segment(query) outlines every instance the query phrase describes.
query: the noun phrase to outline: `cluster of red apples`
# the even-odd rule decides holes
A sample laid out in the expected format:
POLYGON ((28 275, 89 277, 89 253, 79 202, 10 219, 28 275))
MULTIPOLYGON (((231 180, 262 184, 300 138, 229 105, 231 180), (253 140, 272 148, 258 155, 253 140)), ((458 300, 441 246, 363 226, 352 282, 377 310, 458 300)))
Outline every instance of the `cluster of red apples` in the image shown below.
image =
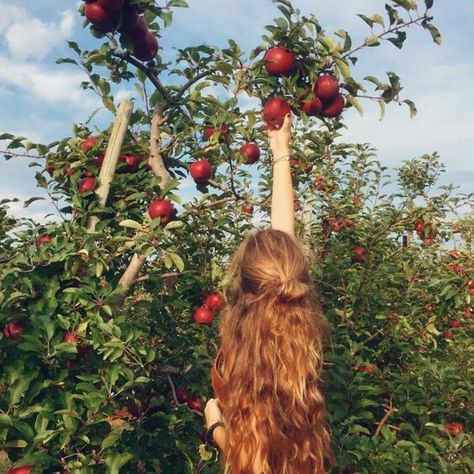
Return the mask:
POLYGON ((221 294, 217 292, 207 294, 204 299, 203 305, 197 308, 193 314, 193 317, 196 322, 200 324, 209 324, 213 321, 214 313, 220 311, 225 305, 225 300, 221 294))
MULTIPOLYGON (((198 185, 207 186, 213 175, 213 169, 211 164, 206 158, 203 157, 191 163, 188 169, 191 176, 198 185)), ((256 143, 252 142, 246 142, 240 147, 239 151, 245 158, 243 162, 244 164, 249 165, 256 163, 260 157, 260 149, 256 143)), ((203 139, 207 141, 210 140, 214 136, 218 136, 219 141, 227 141, 229 134, 229 130, 227 124, 222 124, 218 127, 213 127, 209 126, 204 129, 203 135, 203 139)), ((253 214, 253 207, 247 203, 242 206, 242 211, 249 214, 253 214)))
POLYGON ((84 11, 85 17, 98 29, 105 32, 112 32, 116 30, 133 43, 133 56, 142 61, 149 61, 155 58, 158 52, 158 41, 154 34, 150 31, 143 17, 138 12, 135 6, 129 3, 128 0, 85 0, 86 4, 84 11))
MULTIPOLYGON (((299 110, 310 116, 317 116, 333 118, 340 115, 345 105, 345 100, 343 96, 339 91, 339 84, 336 78, 330 74, 322 74, 317 78, 316 83, 297 98, 299 110)), ((280 45, 272 48, 267 51, 263 59, 265 68, 268 73, 273 76, 291 76, 296 70, 296 59, 295 54, 280 45)), ((263 114, 264 121, 274 128, 280 128, 283 122, 285 115, 290 112, 290 107, 286 100, 280 97, 276 97, 267 101, 264 107, 263 114)))
MULTIPOLYGON (((142 159, 141 157, 133 154, 124 154, 119 157, 119 167, 116 172, 120 174, 127 173, 132 173, 137 172, 142 159)), ((91 171, 86 171, 81 179, 77 182, 77 191, 81 194, 95 189, 97 184, 96 179, 91 171)), ((85 139, 81 145, 81 150, 85 153, 95 146, 99 138, 91 136, 85 139)), ((100 151, 94 160, 94 164, 98 167, 102 166, 105 155, 105 151, 100 151)), ((68 176, 72 175, 72 170, 67 166, 63 172, 68 176)))

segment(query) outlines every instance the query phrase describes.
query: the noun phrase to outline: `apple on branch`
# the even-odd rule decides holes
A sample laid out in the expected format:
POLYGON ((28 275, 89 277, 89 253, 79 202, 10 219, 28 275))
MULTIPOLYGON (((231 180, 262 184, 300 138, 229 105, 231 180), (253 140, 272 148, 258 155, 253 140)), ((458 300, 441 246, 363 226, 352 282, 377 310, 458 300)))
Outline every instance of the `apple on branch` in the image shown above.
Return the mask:
POLYGON ((22 322, 15 321, 11 321, 5 325, 3 332, 4 337, 8 339, 17 340, 21 339, 21 335, 26 327, 26 325, 22 322))
POLYGON ((289 76, 294 70, 296 66, 296 61, 295 56, 293 53, 282 46, 277 46, 268 50, 264 56, 263 60, 265 65, 265 68, 268 73, 274 76, 289 76))
POLYGON ((176 211, 172 202, 168 200, 164 199, 156 199, 149 205, 148 212, 151 219, 160 218, 160 225, 164 226, 174 218, 176 211))
POLYGON ((242 211, 243 212, 247 214, 253 214, 253 210, 254 210, 253 206, 249 204, 244 204, 241 209, 242 211))
POLYGON ((205 306, 200 306, 200 307, 196 309, 193 315, 194 320, 198 323, 201 324, 209 324, 212 322, 213 318, 213 311, 207 307, 205 306))
POLYGON ((45 233, 41 234, 35 239, 35 246, 38 247, 44 244, 48 243, 52 241, 52 237, 48 234, 45 233))
POLYGON ((258 161, 260 157, 260 150, 257 144, 253 142, 248 142, 241 146, 240 150, 239 151, 244 154, 246 158, 245 159, 244 164, 252 164, 258 161))
POLYGON ((263 118, 264 122, 274 129, 278 129, 282 126, 285 116, 291 112, 290 106, 288 104, 283 98, 279 97, 275 97, 270 99, 265 103, 263 111, 263 118))
POLYGON ((89 191, 93 191, 95 189, 96 185, 96 179, 92 177, 88 176, 79 180, 77 184, 77 189, 80 194, 82 194, 89 191))
POLYGON ((315 83, 313 90, 315 95, 322 101, 325 103, 331 102, 338 95, 339 89, 339 84, 336 78, 329 74, 324 74, 319 76, 315 83))
POLYGON ((213 293, 206 295, 205 299, 204 300, 204 305, 212 311, 220 311, 225 305, 225 300, 223 296, 219 293, 217 292, 213 292, 213 293))
POLYGON ((209 180, 212 176, 212 166, 204 157, 192 163, 189 167, 189 171, 192 177, 197 184, 203 185, 207 185, 209 180))

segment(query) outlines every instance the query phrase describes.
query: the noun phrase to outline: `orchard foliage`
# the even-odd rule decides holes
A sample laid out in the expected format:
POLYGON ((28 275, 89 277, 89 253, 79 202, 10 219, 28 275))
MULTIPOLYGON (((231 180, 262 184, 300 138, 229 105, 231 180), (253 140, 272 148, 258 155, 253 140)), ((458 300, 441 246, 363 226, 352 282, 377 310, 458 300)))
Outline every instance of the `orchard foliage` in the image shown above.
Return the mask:
MULTIPOLYGON (((270 162, 261 115, 263 104, 271 97, 283 97, 295 113, 292 163, 298 236, 306 246, 316 282, 333 327, 333 345, 327 350, 324 377, 339 472, 466 472, 472 468, 472 366, 470 352, 474 288, 472 196, 456 195, 453 186, 435 187, 442 169, 436 153, 406 161, 394 177, 380 164, 370 145, 343 143, 344 118, 310 117, 300 110, 300 99, 323 73, 336 77, 347 106, 362 112, 362 100, 377 101, 383 116, 387 103, 406 103, 412 115, 417 111, 413 102, 401 96, 402 82, 392 70, 385 79, 372 76, 357 78, 357 57, 386 42, 402 49, 409 25, 421 26, 440 44, 440 37, 429 13, 433 0, 388 0, 383 14, 359 15, 371 32, 359 45, 345 30, 327 34, 314 16, 305 16, 287 0, 273 1, 282 15, 266 26, 262 41, 247 55, 233 39, 222 50, 202 44, 159 55, 147 63, 137 59, 128 37, 114 32, 123 27, 122 13, 115 13, 112 32, 84 24, 96 38, 97 49, 89 51, 70 41, 74 57, 57 60, 80 67, 87 76, 81 87, 100 95, 106 108, 115 114, 114 92, 120 83, 136 90, 135 106, 105 208, 100 206, 95 190, 111 130, 90 127, 94 113, 85 124, 73 124, 73 135, 49 144, 30 143, 26 138, 3 134, 6 157, 29 156, 42 194, 25 202, 25 207, 46 196, 53 205, 55 219, 44 223, 8 216, 6 199, 0 205, 0 464, 33 467, 32 472, 114 473, 123 472, 218 472, 215 453, 206 451, 202 442, 204 402, 211 396, 210 367, 217 345, 218 306, 209 309, 209 295, 221 289, 224 266, 245 234, 253 228, 249 213, 259 209, 262 226, 269 223, 270 162), (264 52, 280 44, 296 55, 294 73, 274 77, 265 70, 264 52), (177 211, 164 219, 149 217, 149 206, 158 199, 171 202, 177 211), (186 199, 179 186, 193 168, 198 197, 186 199), (204 158, 214 169, 203 178, 192 164, 204 158), (256 144, 262 154, 251 160, 241 149, 247 142, 256 144), (86 230, 92 218, 98 219, 94 232, 86 230)), ((184 0, 130 0, 159 42, 171 26, 173 9, 187 6, 184 0)))

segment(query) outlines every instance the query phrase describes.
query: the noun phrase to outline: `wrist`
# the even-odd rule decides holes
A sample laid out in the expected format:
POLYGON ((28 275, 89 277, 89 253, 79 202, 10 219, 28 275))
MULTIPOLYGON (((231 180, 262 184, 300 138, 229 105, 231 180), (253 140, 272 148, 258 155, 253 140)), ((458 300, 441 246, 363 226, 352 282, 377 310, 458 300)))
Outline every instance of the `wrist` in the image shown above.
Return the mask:
POLYGON ((276 158, 285 154, 286 154, 290 153, 290 149, 289 146, 285 145, 281 146, 279 146, 271 147, 272 155, 276 158))

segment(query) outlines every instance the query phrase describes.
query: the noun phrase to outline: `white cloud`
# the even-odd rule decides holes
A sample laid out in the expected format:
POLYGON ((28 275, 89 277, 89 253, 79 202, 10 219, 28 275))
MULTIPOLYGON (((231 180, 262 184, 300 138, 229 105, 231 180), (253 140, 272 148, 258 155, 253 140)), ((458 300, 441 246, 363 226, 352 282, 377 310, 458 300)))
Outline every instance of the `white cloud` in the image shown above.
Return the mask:
POLYGON ((41 61, 56 47, 62 45, 65 39, 72 33, 75 23, 75 16, 71 10, 63 11, 61 21, 46 23, 37 18, 32 18, 27 15, 20 19, 17 16, 18 12, 13 10, 11 13, 14 19, 6 30, 5 35, 10 53, 15 58, 23 60, 28 59, 41 61))
POLYGON ((8 28, 12 25, 11 24, 17 21, 22 21, 24 18, 26 13, 24 9, 10 3, 0 2, 0 8, 2 13, 0 16, 0 33, 4 32, 8 28))
POLYGON ((57 70, 45 65, 37 64, 30 64, 19 62, 0 56, 0 82, 19 88, 24 92, 38 99, 47 103, 79 106, 84 112, 89 111, 94 107, 100 106, 100 99, 88 97, 86 92, 79 88, 80 82, 84 80, 85 76, 79 72, 57 70))

